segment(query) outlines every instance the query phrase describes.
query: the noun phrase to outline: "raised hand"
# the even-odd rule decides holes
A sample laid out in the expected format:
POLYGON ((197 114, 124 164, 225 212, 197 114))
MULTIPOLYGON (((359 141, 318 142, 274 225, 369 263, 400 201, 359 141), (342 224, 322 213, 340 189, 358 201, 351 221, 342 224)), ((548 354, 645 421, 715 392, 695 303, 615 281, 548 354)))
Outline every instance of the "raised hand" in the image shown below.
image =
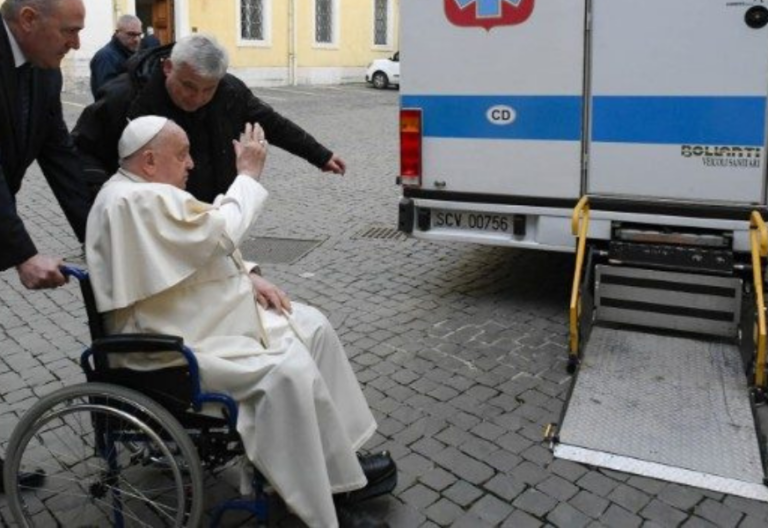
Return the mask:
POLYGON ((264 131, 258 123, 252 124, 248 123, 241 134, 239 140, 233 140, 233 144, 236 156, 236 163, 238 174, 249 176, 257 180, 260 179, 265 164, 268 144, 265 138, 264 131))

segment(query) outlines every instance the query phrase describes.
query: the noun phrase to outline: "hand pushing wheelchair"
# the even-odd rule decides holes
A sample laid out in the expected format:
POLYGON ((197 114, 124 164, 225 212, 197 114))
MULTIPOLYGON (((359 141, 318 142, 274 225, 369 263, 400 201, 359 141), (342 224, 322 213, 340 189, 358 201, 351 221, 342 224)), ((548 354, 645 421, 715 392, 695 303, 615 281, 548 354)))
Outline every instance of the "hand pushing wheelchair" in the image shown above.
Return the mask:
MULTIPOLYGON (((237 409, 235 401, 226 395, 201 392, 197 359, 179 336, 133 334, 106 336, 87 272, 66 266, 63 273, 79 280, 86 308, 92 343, 81 355, 81 364, 88 382, 58 390, 42 398, 22 418, 12 434, 6 453, 4 480, 8 504, 15 521, 22 527, 176 527, 201 525, 204 505, 203 474, 225 466, 245 452, 236 429, 237 409), (185 366, 148 371, 139 371, 110 367, 110 357, 115 354, 178 353, 184 360, 185 366), (46 472, 45 484, 38 488, 24 488, 17 475, 39 468, 46 472), (213 403, 221 410, 221 418, 198 412, 213 403)), ((226 510, 247 510, 261 522, 266 522, 268 501, 263 480, 257 473, 253 481, 254 498, 229 500, 215 506, 211 513, 211 526, 216 526, 226 510)))

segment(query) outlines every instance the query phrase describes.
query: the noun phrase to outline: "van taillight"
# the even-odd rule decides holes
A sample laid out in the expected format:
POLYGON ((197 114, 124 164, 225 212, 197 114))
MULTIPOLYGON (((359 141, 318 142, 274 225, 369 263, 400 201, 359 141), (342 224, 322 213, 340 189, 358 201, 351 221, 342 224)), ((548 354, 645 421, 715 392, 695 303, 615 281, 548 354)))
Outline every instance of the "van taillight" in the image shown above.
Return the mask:
POLYGON ((415 109, 403 109, 400 113, 400 139, 401 161, 401 181, 403 185, 414 186, 420 186, 422 173, 422 114, 421 110, 415 109))

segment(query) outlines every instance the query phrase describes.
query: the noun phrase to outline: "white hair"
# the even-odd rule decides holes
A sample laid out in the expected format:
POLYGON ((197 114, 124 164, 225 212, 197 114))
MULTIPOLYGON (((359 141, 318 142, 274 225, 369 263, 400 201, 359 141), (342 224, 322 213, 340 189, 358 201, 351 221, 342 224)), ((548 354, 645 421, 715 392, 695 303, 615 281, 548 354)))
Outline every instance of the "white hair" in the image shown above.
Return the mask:
POLYGON ((203 34, 191 34, 178 40, 171 51, 170 60, 174 65, 185 64, 191 68, 199 75, 206 78, 223 79, 228 67, 228 55, 225 49, 211 36, 203 34))

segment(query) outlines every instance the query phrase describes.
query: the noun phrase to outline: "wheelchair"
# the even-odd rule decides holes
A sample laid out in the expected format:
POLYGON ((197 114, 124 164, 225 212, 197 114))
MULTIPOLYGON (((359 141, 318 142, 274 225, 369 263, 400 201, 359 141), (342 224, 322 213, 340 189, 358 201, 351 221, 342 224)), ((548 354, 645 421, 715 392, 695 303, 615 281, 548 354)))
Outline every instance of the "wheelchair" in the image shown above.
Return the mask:
MULTIPOLYGON (((63 267, 63 273, 79 281, 86 309, 92 345, 83 352, 80 362, 86 377, 85 383, 63 388, 42 398, 24 415, 12 433, 5 456, 4 481, 9 509, 19 527, 198 527, 202 521, 204 506, 204 473, 219 470, 245 454, 236 426, 238 409, 234 400, 226 395, 201 391, 198 366, 194 354, 178 336, 138 334, 106 336, 87 272, 74 267, 63 267), (110 367, 110 357, 120 353, 178 353, 185 366, 141 371, 110 367), (18 474, 38 470, 46 471, 45 483, 40 488, 26 488, 19 482, 18 474), (211 404, 222 410, 220 418, 199 412, 211 404)), ((215 505, 210 512, 210 526, 217 526, 226 511, 237 510, 250 512, 260 524, 267 521, 269 497, 265 491, 264 479, 254 470, 252 497, 231 500, 215 505)))

